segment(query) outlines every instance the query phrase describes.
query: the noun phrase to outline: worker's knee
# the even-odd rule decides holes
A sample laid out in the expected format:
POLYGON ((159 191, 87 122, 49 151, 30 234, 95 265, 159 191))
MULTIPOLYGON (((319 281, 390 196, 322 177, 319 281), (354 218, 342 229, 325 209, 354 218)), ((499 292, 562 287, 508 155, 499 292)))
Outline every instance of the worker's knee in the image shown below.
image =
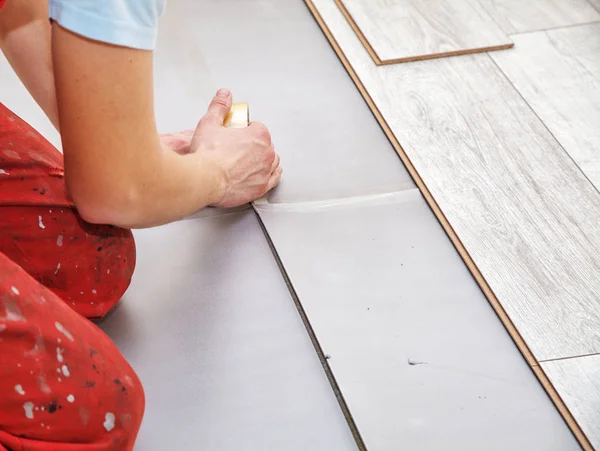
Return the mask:
MULTIPOLYGON (((75 309, 86 317, 102 317, 119 301, 129 286, 134 272, 136 261, 136 248, 133 234, 130 230, 108 225, 96 225, 87 223, 78 217, 81 230, 85 232, 81 250, 82 254, 81 265, 85 274, 79 278, 79 286, 70 287, 70 299, 76 304, 75 309)), ((72 271, 80 268, 71 268, 72 271)))
POLYGON ((87 223, 80 218, 76 211, 70 208, 51 208, 36 206, 0 206, 0 250, 39 282, 51 290, 77 312, 89 318, 102 317, 115 305, 129 286, 136 262, 136 251, 132 231, 108 225, 95 225, 87 223))

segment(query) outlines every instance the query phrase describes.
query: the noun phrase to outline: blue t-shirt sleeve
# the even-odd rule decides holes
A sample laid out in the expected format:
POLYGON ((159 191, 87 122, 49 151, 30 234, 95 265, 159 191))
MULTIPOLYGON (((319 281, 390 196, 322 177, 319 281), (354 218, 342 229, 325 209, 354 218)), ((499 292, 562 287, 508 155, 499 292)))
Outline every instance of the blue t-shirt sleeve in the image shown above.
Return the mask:
POLYGON ((51 19, 70 31, 90 39, 121 46, 145 50, 153 50, 156 42, 158 20, 165 8, 165 0, 49 0, 49 15, 51 19))

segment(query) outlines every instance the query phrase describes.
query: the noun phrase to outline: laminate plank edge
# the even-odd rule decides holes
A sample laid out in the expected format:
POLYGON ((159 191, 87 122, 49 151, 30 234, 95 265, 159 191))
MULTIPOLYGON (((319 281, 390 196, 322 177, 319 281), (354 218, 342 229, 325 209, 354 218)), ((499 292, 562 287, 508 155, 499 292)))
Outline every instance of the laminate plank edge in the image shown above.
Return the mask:
POLYGON ((360 79, 312 0, 305 0, 306 4, 347 71, 372 111, 396 151, 408 170, 425 199, 442 226, 488 300, 496 312, 518 348, 534 372, 584 450, 594 451, 591 444, 572 414, 563 401, 559 394, 546 375, 540 368, 530 349, 501 304, 459 237, 424 182, 421 176, 398 141, 387 122, 360 79))
MULTIPOLYGON (((381 59, 369 40, 365 35, 360 27, 356 22, 346 6, 344 5, 343 0, 334 0, 336 4, 359 39, 371 57, 374 63, 379 66, 386 65, 440 58, 476 53, 509 49, 513 47, 514 43, 510 42, 509 36, 504 36, 504 42, 496 45, 487 45, 455 50, 431 53, 394 58, 387 58, 381 59)), ((490 19, 493 27, 497 26, 490 17, 490 19)), ((501 29, 497 30, 501 33, 501 29)))

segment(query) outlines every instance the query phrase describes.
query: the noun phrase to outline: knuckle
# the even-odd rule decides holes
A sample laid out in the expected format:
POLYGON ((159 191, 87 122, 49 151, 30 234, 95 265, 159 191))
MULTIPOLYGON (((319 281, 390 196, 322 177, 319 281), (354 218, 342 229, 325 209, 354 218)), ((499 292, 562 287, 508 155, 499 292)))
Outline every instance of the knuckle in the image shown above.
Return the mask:
POLYGON ((224 98, 216 97, 211 102, 214 108, 215 107, 225 109, 227 109, 228 105, 228 100, 224 98))
POLYGON ((271 143, 271 135, 269 131, 265 125, 261 123, 255 123, 255 130, 256 136, 259 141, 260 142, 265 145, 270 145, 271 143))
POLYGON ((276 153, 271 149, 267 149, 269 150, 265 151, 264 156, 265 161, 269 166, 270 167, 272 165, 276 158, 276 153))

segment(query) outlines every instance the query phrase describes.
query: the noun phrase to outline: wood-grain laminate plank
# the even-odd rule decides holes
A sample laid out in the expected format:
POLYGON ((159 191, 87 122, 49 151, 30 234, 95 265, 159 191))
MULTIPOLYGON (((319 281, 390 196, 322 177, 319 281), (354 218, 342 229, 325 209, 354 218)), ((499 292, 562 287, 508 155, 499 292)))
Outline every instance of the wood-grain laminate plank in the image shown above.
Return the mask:
POLYGON ((591 24, 519 35, 515 35, 516 48, 510 52, 499 52, 491 56, 549 129, 597 188, 600 188, 600 23, 591 24))
POLYGON ((600 450, 600 383, 600 355, 595 355, 570 359, 544 362, 540 365, 561 395, 566 404, 577 418, 579 423, 594 447, 600 450))
POLYGON ((597 276, 600 266, 600 195, 488 55, 473 55, 392 66, 376 67, 339 10, 333 0, 305 0, 425 197, 488 299, 585 450, 593 448, 573 416, 538 365, 538 361, 596 353, 600 347, 600 282, 597 276))
POLYGON ((586 0, 536 0, 532 1, 514 0, 478 0, 487 11, 503 29, 506 34, 512 34, 581 24, 600 20, 600 13, 586 0))
POLYGON ((511 40, 488 14, 477 0, 441 0, 437 1, 415 0, 336 0, 337 4, 363 43, 377 65, 388 64, 508 48, 512 46, 511 40))

